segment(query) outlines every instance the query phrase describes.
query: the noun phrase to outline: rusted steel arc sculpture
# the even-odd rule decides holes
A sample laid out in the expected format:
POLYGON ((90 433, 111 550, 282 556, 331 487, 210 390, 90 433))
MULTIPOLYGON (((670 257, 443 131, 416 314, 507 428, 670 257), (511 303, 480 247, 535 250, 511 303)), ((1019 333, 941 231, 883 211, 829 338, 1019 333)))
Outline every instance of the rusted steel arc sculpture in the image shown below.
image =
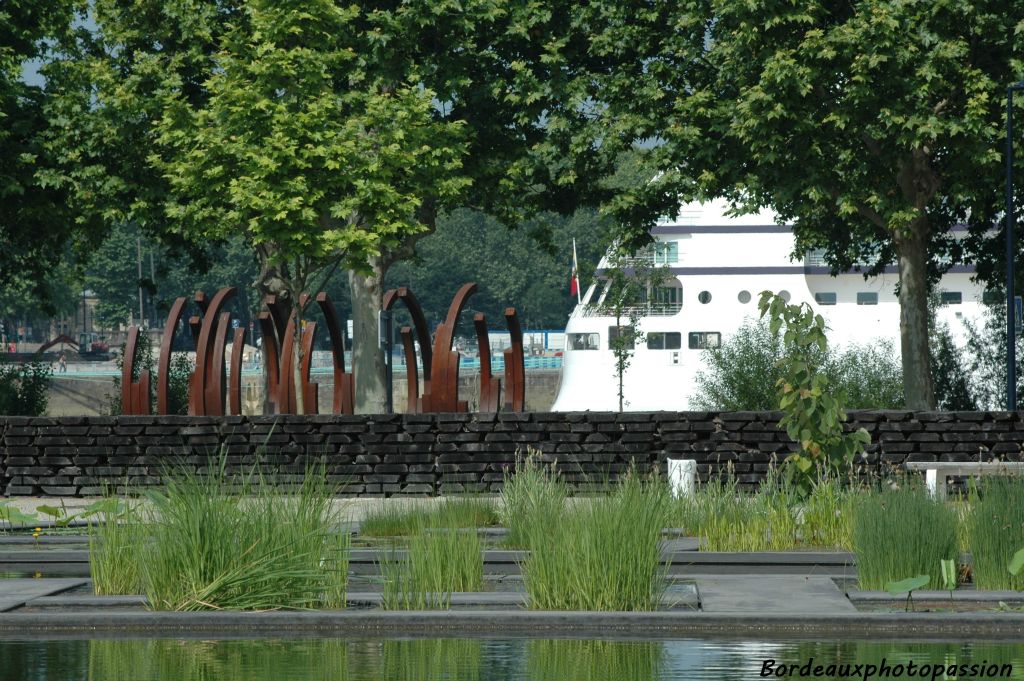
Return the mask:
POLYGON ((492 375, 491 362, 491 356, 486 318, 482 313, 476 313, 474 317, 474 323, 478 344, 478 351, 480 362, 480 394, 478 410, 482 412, 499 412, 501 381, 492 375))
POLYGON ((271 413, 280 413, 277 402, 279 371, 279 358, 275 327, 270 312, 265 311, 258 314, 258 321, 260 325, 263 341, 262 346, 264 363, 267 379, 267 402, 271 413))
POLYGON ((223 312, 219 315, 214 339, 212 355, 208 356, 209 369, 206 375, 207 379, 204 389, 205 414, 212 416, 222 416, 225 412, 226 382, 226 372, 225 361, 227 334, 231 321, 231 313, 223 312))
POLYGON ((137 361, 138 341, 140 328, 134 325, 130 327, 123 358, 121 386, 121 401, 122 413, 126 415, 148 415, 150 411, 150 373, 147 369, 140 372, 138 382, 132 380, 137 361))
POLYGON ((277 338, 282 342, 289 317, 289 314, 283 301, 276 295, 267 295, 264 300, 265 305, 270 312, 277 338))
POLYGON ((412 329, 407 326, 401 328, 400 335, 406 360, 407 386, 407 400, 406 413, 422 413, 422 401, 419 395, 419 387, 418 372, 415 359, 415 344, 412 329))
POLYGON ((316 295, 316 301, 324 316, 332 349, 334 380, 332 411, 337 414, 354 414, 354 384, 353 375, 346 372, 344 354, 345 350, 344 337, 341 330, 341 325, 334 307, 326 293, 321 292, 316 295))
POLYGON ((300 367, 300 387, 302 391, 303 401, 302 414, 315 414, 319 412, 318 397, 318 384, 310 381, 313 355, 313 346, 317 326, 315 322, 309 322, 303 330, 301 337, 302 359, 300 367))
MULTIPOLYGON (((223 358, 223 346, 226 341, 226 328, 223 334, 217 333, 214 328, 215 323, 221 318, 221 309, 229 299, 235 295, 236 291, 235 287, 224 287, 217 292, 205 308, 196 349, 196 369, 190 386, 189 415, 215 415, 223 412, 224 387, 222 376, 224 371, 223 358), (213 360, 217 355, 222 359, 219 366, 213 360), (212 404, 217 401, 218 393, 220 406, 216 407, 212 404), (218 335, 220 344, 219 352, 217 352, 218 335), (214 391, 215 385, 218 391, 214 391)), ((196 302, 203 309, 205 303, 197 294, 196 302)))
POLYGON ((412 318, 413 325, 420 348, 422 360, 425 390, 431 380, 432 366, 432 352, 430 331, 423 313, 422 308, 412 291, 406 287, 390 290, 384 295, 383 310, 390 310, 399 299, 404 303, 412 318))
POLYGON ((186 297, 178 297, 172 306, 165 323, 163 335, 161 342, 157 381, 157 414, 169 414, 169 376, 174 337, 185 311, 187 301, 186 297))
POLYGON ((459 353, 452 350, 455 331, 458 319, 469 298, 477 291, 476 283, 467 283, 461 287, 454 297, 448 311, 446 321, 437 328, 433 359, 434 363, 429 390, 425 390, 423 398, 423 409, 427 412, 466 412, 469 404, 458 399, 458 375, 460 359, 459 353))
POLYGON ((515 308, 510 307, 505 309, 504 313, 511 340, 510 347, 504 351, 505 395, 505 410, 515 412, 525 412, 525 362, 522 332, 515 308))
POLYGON ((231 366, 229 388, 229 415, 241 415, 241 376, 246 332, 245 328, 236 328, 233 333, 231 356, 230 360, 231 366))
POLYGON ((276 405, 280 413, 295 414, 297 410, 294 377, 294 356, 295 316, 291 315, 285 328, 279 356, 280 370, 277 386, 277 394, 276 405))

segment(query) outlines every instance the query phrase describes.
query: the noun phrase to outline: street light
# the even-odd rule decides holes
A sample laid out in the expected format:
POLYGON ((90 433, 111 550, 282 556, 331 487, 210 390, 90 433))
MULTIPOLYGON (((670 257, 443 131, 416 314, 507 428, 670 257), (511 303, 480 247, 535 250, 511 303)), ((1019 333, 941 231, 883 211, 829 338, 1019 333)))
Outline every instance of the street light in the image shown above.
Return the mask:
POLYGON ((1013 128, 1013 93, 1017 90, 1024 90, 1024 80, 1007 87, 1006 146, 1006 251, 1007 285, 1007 411, 1016 410, 1016 376, 1015 333, 1014 246, 1013 146, 1012 136, 1013 128))

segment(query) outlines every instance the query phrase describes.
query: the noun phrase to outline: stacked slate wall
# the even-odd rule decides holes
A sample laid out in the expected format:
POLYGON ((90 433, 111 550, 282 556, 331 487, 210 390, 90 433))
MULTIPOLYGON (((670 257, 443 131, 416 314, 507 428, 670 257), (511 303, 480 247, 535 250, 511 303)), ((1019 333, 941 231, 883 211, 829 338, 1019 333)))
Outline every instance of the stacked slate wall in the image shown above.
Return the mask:
MULTIPOLYGON (((614 478, 633 463, 642 471, 665 468, 666 458, 696 458, 702 480, 730 466, 744 487, 759 483, 774 456, 781 460, 794 446, 777 426, 778 412, 536 413, 241 417, 85 417, 39 418, 0 417, 0 492, 4 495, 92 496, 128 484, 138 487, 158 484, 169 463, 203 470, 212 455, 225 454, 232 469, 245 470, 257 463, 284 482, 297 481, 310 465, 323 464, 330 479, 348 495, 437 494, 451 492, 497 492, 518 454, 533 448, 544 462, 554 462, 564 478, 579 489, 588 489, 614 478)), ((912 460, 968 461, 998 458, 1019 460, 1024 439, 1024 412, 878 412, 851 412, 849 427, 865 427, 872 437, 864 465, 878 470, 912 460)))

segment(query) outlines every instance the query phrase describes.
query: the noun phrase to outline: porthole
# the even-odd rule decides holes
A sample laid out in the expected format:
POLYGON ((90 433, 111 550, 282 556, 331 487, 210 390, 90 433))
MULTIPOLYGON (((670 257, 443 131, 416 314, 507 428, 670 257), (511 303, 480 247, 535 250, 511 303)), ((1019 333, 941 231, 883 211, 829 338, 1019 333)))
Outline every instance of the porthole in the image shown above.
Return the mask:
POLYGON ((749 303, 751 299, 751 295, 749 291, 744 290, 739 292, 738 296, 738 300, 741 304, 745 304, 749 303))
POLYGON ((785 301, 783 302, 789 303, 791 299, 791 294, 786 290, 781 290, 778 295, 785 301))
POLYGON ((709 291, 701 291, 698 295, 698 301, 703 304, 706 304, 710 302, 712 297, 709 291))

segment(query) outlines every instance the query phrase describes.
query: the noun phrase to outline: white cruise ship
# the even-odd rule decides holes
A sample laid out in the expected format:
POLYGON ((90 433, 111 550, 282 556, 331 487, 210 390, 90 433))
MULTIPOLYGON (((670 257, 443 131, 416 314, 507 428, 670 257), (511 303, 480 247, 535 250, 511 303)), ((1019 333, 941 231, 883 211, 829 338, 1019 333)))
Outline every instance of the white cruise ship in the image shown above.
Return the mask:
MULTIPOLYGON (((895 288, 899 277, 893 265, 882 275, 866 279, 857 271, 833 276, 818 254, 810 253, 802 262, 790 260, 795 245, 791 227, 778 224, 772 211, 729 217, 726 201, 686 205, 676 220, 663 222, 652 230, 656 242, 645 256, 668 268, 671 277, 642 309, 639 326, 647 338, 636 346, 623 379, 625 410, 636 411, 689 409, 697 372, 703 368, 703 349, 716 346, 738 330, 746 318, 757 319, 759 292, 771 289, 794 303, 809 303, 825 318, 831 347, 889 337, 899 350, 899 306, 895 288)), ((618 409, 617 375, 608 340, 616 321, 601 310, 605 284, 599 279, 586 292, 567 323, 562 379, 552 411, 613 411, 618 409)), ((973 266, 956 266, 943 277, 939 286, 943 303, 938 316, 950 326, 954 340, 962 344, 964 336, 963 320, 981 318, 983 286, 972 281, 973 266)), ((608 266, 605 258, 598 269, 608 266)))

